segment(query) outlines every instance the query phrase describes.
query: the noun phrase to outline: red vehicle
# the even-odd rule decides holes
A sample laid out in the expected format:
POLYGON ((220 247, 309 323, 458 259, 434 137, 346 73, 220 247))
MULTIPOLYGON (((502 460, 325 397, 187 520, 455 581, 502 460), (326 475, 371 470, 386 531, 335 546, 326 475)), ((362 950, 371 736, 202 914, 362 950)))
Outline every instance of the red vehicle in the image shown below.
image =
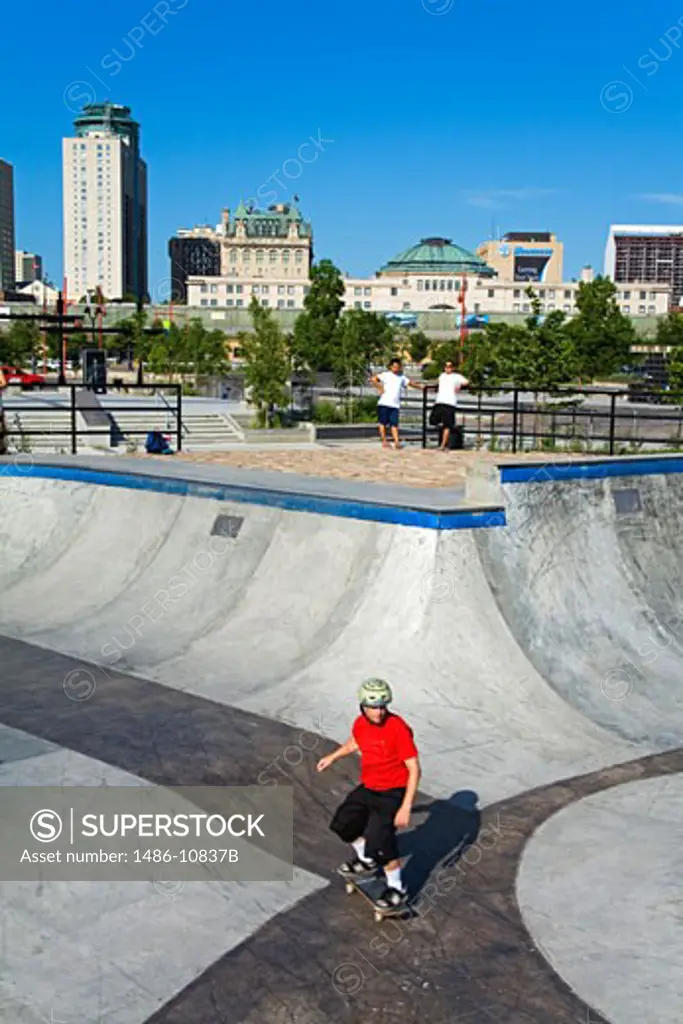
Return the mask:
POLYGON ((35 388, 42 388, 46 383, 46 378, 41 375, 15 367, 7 365, 1 365, 0 369, 4 375, 8 385, 19 384, 23 390, 31 390, 35 388))

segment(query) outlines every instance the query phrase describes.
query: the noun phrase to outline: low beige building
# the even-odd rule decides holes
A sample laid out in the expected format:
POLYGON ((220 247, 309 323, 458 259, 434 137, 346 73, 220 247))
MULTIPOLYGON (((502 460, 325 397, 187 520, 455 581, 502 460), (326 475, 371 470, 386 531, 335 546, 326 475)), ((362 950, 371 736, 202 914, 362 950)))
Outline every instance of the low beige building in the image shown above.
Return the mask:
MULTIPOLYGON (((464 312, 470 326, 484 323, 488 315, 530 314, 532 302, 527 294, 530 283, 502 280, 480 257, 442 238, 428 238, 393 258, 372 278, 345 277, 344 306, 348 308, 387 314, 398 323, 415 326, 418 313, 451 311, 461 317, 464 312)), ((243 260, 233 264, 234 274, 215 276, 193 276, 188 278, 188 306, 236 309, 247 309, 254 295, 262 306, 278 310, 301 310, 309 287, 308 273, 298 279, 275 273, 267 276, 268 260, 256 264, 250 260, 246 266, 243 260)), ((670 286, 634 283, 619 286, 617 301, 622 311, 633 318, 665 315, 670 305, 670 286)), ((579 281, 550 284, 534 282, 532 286, 544 313, 561 310, 570 316, 575 313, 579 281)), ((581 273, 582 280, 592 280, 593 271, 587 268, 581 273)))

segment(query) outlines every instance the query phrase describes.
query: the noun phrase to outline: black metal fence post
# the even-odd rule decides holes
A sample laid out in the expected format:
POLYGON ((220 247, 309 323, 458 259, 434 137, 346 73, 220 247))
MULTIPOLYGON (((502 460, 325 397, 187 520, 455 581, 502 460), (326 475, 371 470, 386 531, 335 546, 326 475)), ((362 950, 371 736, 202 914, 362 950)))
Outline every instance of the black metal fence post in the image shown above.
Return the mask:
POLYGON ((426 450, 427 444, 427 413, 428 391, 428 386, 425 386, 422 391, 422 448, 426 450))
POLYGON ((615 392, 611 394, 610 415, 609 446, 609 452, 610 456, 614 455, 615 443, 616 421, 616 405, 617 393, 615 392))
POLYGON ((177 421, 177 451, 182 451, 182 385, 177 385, 176 399, 177 399, 176 417, 177 421))
POLYGON ((72 384, 70 386, 70 417, 71 439, 71 453, 76 455, 78 450, 77 431, 76 394, 76 386, 72 384))
POLYGON ((512 434, 512 452, 517 453, 517 440, 518 418, 518 399, 519 393, 517 388, 515 388, 513 398, 513 411, 512 434))

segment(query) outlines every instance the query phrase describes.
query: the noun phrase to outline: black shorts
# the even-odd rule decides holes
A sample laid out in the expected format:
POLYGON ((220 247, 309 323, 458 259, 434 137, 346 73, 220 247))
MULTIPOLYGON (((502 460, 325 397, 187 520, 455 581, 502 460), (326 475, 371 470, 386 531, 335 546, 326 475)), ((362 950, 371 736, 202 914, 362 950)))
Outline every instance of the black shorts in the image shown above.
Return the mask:
POLYGON ((437 422, 441 427, 452 429, 455 425, 456 413, 456 407, 448 404, 439 403, 435 408, 438 417, 437 422))
POLYGON ((397 788, 383 791, 371 790, 361 784, 349 794, 337 810, 330 825, 330 829, 344 841, 350 843, 363 836, 366 840, 366 854, 382 865, 399 857, 394 818, 403 801, 406 792, 406 788, 397 788))

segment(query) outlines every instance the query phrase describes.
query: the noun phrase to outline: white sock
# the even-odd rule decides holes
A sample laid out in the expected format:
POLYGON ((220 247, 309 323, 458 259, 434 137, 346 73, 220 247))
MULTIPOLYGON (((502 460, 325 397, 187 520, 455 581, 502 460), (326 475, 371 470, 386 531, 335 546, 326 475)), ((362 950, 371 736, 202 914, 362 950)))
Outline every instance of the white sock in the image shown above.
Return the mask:
POLYGON ((366 842, 365 838, 361 837, 355 841, 351 844, 356 852, 357 856, 362 860, 366 861, 366 842))
POLYGON ((401 868, 396 868, 391 870, 385 869, 385 875, 389 886, 402 892, 403 888, 401 876, 401 868))

